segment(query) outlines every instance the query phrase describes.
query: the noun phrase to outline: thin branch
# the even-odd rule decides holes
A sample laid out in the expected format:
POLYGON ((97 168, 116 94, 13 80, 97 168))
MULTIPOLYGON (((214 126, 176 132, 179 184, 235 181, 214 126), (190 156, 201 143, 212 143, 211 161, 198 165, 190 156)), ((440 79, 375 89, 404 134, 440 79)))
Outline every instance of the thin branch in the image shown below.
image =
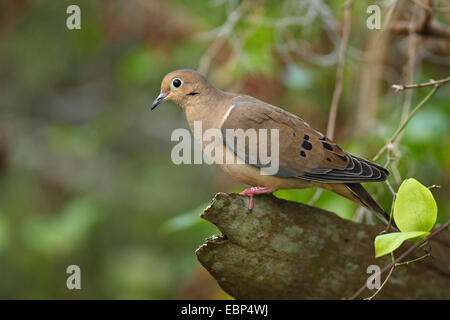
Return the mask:
POLYGON ((392 88, 395 89, 395 92, 399 92, 407 89, 411 89, 424 87, 433 86, 440 86, 450 81, 450 77, 435 81, 433 80, 431 80, 429 82, 417 84, 403 85, 394 84, 393 83, 392 88))
POLYGON ((417 21, 415 25, 411 26, 409 22, 401 21, 396 22, 390 26, 389 31, 399 34, 409 34, 414 33, 424 37, 434 37, 448 39, 450 38, 450 30, 447 26, 443 25, 436 21, 432 21, 433 7, 433 0, 426 0, 422 3, 416 0, 410 0, 415 4, 423 9, 423 14, 417 21))
MULTIPOLYGON (((428 24, 427 28, 423 29, 416 27, 413 30, 413 32, 421 36, 426 37, 432 37, 437 38, 450 39, 450 29, 443 25, 437 22, 433 21, 428 24)), ((392 24, 388 31, 401 35, 405 35, 409 34, 409 22, 399 21, 393 24, 392 24)))
POLYGON ((316 203, 322 194, 323 193, 323 189, 322 188, 318 188, 315 192, 313 196, 309 202, 308 201, 308 205, 312 206, 313 205, 316 203))
POLYGON ((421 7, 426 10, 430 11, 430 12, 434 9, 426 4, 424 4, 417 0, 409 0, 411 1, 415 4, 421 7))
POLYGON ((392 136, 386 143, 379 151, 372 160, 372 161, 376 161, 387 149, 391 149, 394 144, 399 136, 403 131, 406 127, 409 122, 412 118, 423 106, 431 97, 437 90, 440 86, 435 86, 428 94, 411 112, 405 120, 398 128, 392 136))
MULTIPOLYGON (((348 0, 344 5, 345 10, 344 17, 343 32, 341 41, 339 49, 338 60, 338 64, 336 74, 336 82, 335 87, 332 98, 327 127, 327 135, 329 139, 333 139, 335 131, 336 120, 339 107, 339 103, 342 91, 343 71, 344 71, 345 59, 347 51, 348 43, 351 27, 351 11, 354 0, 348 0)), ((323 191, 322 189, 317 189, 311 200, 309 201, 308 205, 313 205, 320 197, 323 191)))
MULTIPOLYGON (((403 68, 404 70, 404 75, 407 83, 412 83, 414 80, 414 70, 416 62, 417 54, 418 37, 413 31, 415 21, 418 19, 416 12, 417 11, 413 11, 410 18, 409 25, 408 44, 407 61, 403 68)), ((405 93, 404 98, 400 122, 402 122, 407 118, 409 111, 410 113, 413 91, 409 91, 405 93)), ((424 22, 419 22, 420 25, 425 26, 427 22, 428 12, 422 15, 421 21, 426 21, 424 22)))
POLYGON ((388 281, 395 267, 394 265, 390 270, 388 275, 382 284, 373 295, 369 297, 364 299, 365 300, 371 300, 381 291, 384 286, 388 281))
POLYGON ((425 1, 424 5, 427 7, 423 10, 423 13, 417 24, 417 29, 423 32, 423 31, 427 31, 429 28, 432 17, 433 9, 433 0, 425 0, 424 3, 425 1))
POLYGON ((396 267, 404 265, 408 265, 408 264, 422 260, 432 255, 430 253, 426 253, 426 254, 422 256, 415 259, 399 263, 398 263, 394 266, 396 267))
MULTIPOLYGON (((388 281, 392 274, 395 267, 398 267, 403 265, 407 265, 414 262, 417 262, 431 256, 431 254, 430 253, 426 253, 426 254, 418 258, 400 263, 398 263, 391 268, 388 275, 382 284, 373 295, 369 297, 364 299, 365 300, 371 300, 381 291, 384 286, 388 281)), ((391 253, 391 254, 393 258, 393 253, 391 253)))
MULTIPOLYGON (((447 221, 447 222, 433 232, 427 237, 425 238, 413 245, 396 259, 391 263, 383 268, 380 272, 380 276, 388 270, 390 269, 402 261, 402 260, 416 249, 443 231, 447 229, 450 224, 450 220, 447 221)), ((353 300, 357 298, 366 288, 366 282, 354 295, 349 298, 349 300, 353 300)))
POLYGON ((344 6, 345 10, 344 17, 343 33, 339 49, 338 61, 338 65, 336 75, 336 83, 335 88, 333 94, 329 117, 328 121, 327 132, 327 136, 331 139, 333 139, 335 128, 336 119, 339 106, 339 101, 341 96, 342 90, 342 83, 345 60, 350 32, 351 28, 351 11, 354 0, 347 0, 344 6))
POLYGON ((395 201, 396 201, 397 194, 392 187, 388 181, 389 180, 385 180, 385 182, 388 186, 390 190, 393 194, 393 196, 391 208, 389 216, 389 219, 388 224, 385 230, 383 231, 387 232, 390 228, 392 224, 393 214, 395 201))
POLYGON ((247 1, 243 1, 228 17, 225 23, 215 31, 213 31, 217 33, 216 38, 207 50, 205 54, 201 57, 197 71, 203 74, 207 73, 210 67, 212 61, 214 57, 218 54, 225 44, 227 38, 232 32, 246 10, 248 6, 247 1))
MULTIPOLYGON (((418 18, 415 9, 411 14, 409 25, 408 44, 407 59, 406 63, 403 68, 404 72, 404 76, 406 80, 406 83, 412 83, 414 80, 414 73, 417 57, 418 36, 413 32, 414 24, 418 18)), ((402 110, 399 123, 404 122, 410 112, 413 94, 413 91, 407 91, 403 97, 403 101, 402 110)), ((393 153, 397 153, 397 160, 392 162, 391 167, 395 180, 398 184, 402 179, 400 173, 397 167, 399 161, 401 157, 401 154, 399 154, 397 145, 393 144, 391 149, 388 150, 388 157, 393 153)), ((424 26, 427 22, 429 14, 427 13, 422 15, 420 24, 424 26)), ((401 140, 401 133, 398 137, 398 140, 401 140)))

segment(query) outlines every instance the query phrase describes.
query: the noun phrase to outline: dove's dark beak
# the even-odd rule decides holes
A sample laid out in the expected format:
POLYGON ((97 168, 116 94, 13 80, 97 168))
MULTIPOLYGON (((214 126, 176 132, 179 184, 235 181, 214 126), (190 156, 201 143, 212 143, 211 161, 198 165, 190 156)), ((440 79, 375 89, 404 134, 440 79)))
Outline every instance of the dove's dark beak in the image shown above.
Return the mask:
POLYGON ((166 97, 167 97, 170 92, 171 91, 163 93, 162 93, 154 100, 152 104, 151 109, 152 110, 158 106, 159 104, 163 102, 166 97))

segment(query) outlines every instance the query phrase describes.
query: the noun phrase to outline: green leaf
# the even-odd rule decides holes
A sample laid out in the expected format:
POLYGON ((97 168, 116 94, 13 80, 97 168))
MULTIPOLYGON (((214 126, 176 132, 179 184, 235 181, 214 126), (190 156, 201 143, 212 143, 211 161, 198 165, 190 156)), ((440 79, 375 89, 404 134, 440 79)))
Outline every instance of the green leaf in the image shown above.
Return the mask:
POLYGON ((11 241, 11 234, 10 229, 11 229, 7 218, 5 214, 0 210, 0 253, 11 241))
POLYGON ((66 254, 74 250, 81 249, 95 228, 105 216, 100 205, 95 200, 88 197, 82 197, 69 202, 58 215, 52 215, 51 217, 43 216, 37 216, 23 224, 22 229, 22 235, 25 245, 29 248, 41 254, 45 254, 51 256, 66 254))
POLYGON ((413 178, 404 180, 398 191, 394 206, 394 219, 399 229, 404 232, 417 231, 429 232, 435 223, 437 216, 437 206, 432 194, 429 189, 413 178))
POLYGON ((161 225, 160 230, 163 232, 171 233, 176 232, 182 230, 188 229, 203 223, 204 222, 200 217, 200 213, 204 211, 204 210, 210 203, 203 203, 202 205, 190 211, 176 216, 171 218, 166 221, 161 225))
POLYGON ((414 240, 416 241, 420 239, 425 237, 430 234, 429 232, 419 231, 415 231, 413 232, 398 232, 380 235, 375 238, 375 257, 377 258, 392 252, 400 246, 404 241, 409 240, 414 240))

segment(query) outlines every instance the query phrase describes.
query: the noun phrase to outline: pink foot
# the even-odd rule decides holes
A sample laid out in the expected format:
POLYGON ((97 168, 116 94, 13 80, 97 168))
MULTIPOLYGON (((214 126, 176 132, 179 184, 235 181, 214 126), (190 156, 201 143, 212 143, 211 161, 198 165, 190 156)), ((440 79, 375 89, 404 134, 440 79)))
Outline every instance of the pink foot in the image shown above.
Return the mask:
POLYGON ((247 195, 250 197, 249 206, 249 210, 252 210, 254 207, 254 195, 264 194, 268 194, 274 192, 270 188, 257 186, 259 187, 254 187, 248 188, 241 192, 239 193, 242 195, 247 195))

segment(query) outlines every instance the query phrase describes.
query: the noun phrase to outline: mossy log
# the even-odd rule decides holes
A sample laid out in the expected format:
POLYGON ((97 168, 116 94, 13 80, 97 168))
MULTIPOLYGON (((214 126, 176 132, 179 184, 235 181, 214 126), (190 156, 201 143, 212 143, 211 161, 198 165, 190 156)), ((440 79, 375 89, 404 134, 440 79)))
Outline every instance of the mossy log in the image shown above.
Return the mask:
MULTIPOLYGON (((391 256, 374 259, 374 239, 383 229, 384 225, 365 225, 342 219, 335 214, 321 209, 294 202, 278 199, 271 195, 263 195, 255 197, 255 208, 250 212, 248 208, 248 197, 235 194, 218 193, 210 205, 200 216, 216 225, 223 235, 210 237, 196 252, 199 261, 217 281, 223 290, 237 299, 345 299, 349 297, 363 285, 371 274, 367 273, 367 266, 378 265, 381 269, 391 262, 391 256)), ((450 299, 450 242, 449 231, 439 234, 438 240, 430 242, 432 257, 406 265, 396 267, 387 283, 376 297, 383 299, 450 299)), ((367 289, 359 298, 368 297, 376 291, 367 289)), ((411 259, 424 254, 423 249, 417 249, 411 259)), ((400 248, 407 248, 409 244, 405 244, 400 248)))

